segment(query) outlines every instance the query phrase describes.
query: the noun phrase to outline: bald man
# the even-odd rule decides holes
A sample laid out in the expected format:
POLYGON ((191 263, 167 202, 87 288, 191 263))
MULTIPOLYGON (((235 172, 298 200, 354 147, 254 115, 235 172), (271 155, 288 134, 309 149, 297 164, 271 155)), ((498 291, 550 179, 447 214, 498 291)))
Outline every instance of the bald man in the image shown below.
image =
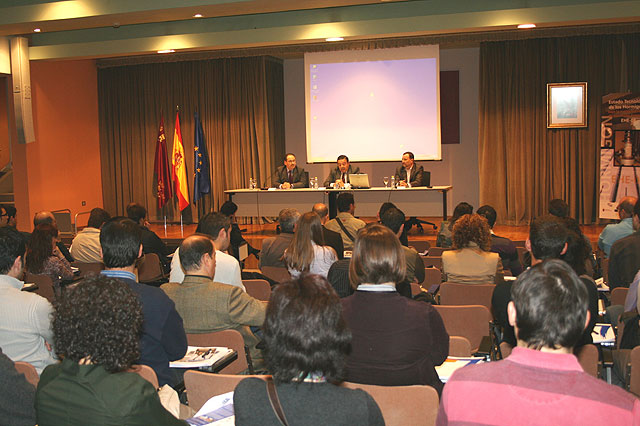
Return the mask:
POLYGON ((318 203, 313 206, 312 211, 316 213, 320 217, 323 228, 323 234, 325 245, 332 247, 336 251, 339 260, 344 259, 344 247, 341 235, 337 232, 328 229, 324 226, 329 219, 329 212, 328 207, 322 203, 318 203))
MULTIPOLYGON (((33 220, 34 228, 41 224, 48 224, 53 226, 57 228, 57 222, 52 212, 48 211, 40 211, 35 214, 33 220)), ((74 262, 74 259, 67 248, 58 237, 56 244, 57 248, 64 257, 70 262, 74 262)))
POLYGON ((614 243, 620 239, 629 236, 634 232, 633 223, 633 212, 637 199, 634 197, 624 197, 619 203, 616 209, 620 218, 620 222, 616 224, 610 224, 605 227, 599 237, 598 246, 609 258, 611 248, 614 243))

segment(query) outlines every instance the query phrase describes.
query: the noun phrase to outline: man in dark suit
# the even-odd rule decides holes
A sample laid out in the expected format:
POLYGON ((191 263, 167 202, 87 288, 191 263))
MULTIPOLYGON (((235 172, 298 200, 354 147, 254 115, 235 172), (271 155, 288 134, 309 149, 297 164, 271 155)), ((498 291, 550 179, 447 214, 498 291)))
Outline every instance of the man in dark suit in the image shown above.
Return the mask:
POLYGON ((415 164, 413 152, 405 152, 402 156, 402 166, 397 169, 395 174, 395 178, 398 186, 407 187, 414 187, 423 186, 423 176, 424 170, 422 166, 415 164))
POLYGON ((354 170, 349 162, 349 158, 345 155, 340 155, 337 159, 337 167, 331 170, 329 175, 324 182, 323 186, 328 187, 343 188, 345 183, 350 183, 349 178, 349 174, 357 174, 361 172, 358 166, 354 170))
POLYGON ((313 206, 312 211, 316 213, 320 218, 321 222, 323 226, 323 235, 325 244, 333 248, 336 252, 339 260, 344 259, 344 247, 341 235, 337 232, 327 229, 324 225, 328 221, 329 217, 329 213, 328 208, 324 203, 318 203, 313 206))
POLYGON ((167 255, 171 254, 166 245, 160 238, 160 237, 148 228, 149 223, 146 218, 147 214, 146 208, 139 204, 134 202, 132 202, 126 207, 127 217, 139 225, 141 232, 141 238, 144 254, 151 253, 157 254, 163 266, 163 268, 167 273, 170 269, 170 260, 167 255))
POLYGON ((298 168, 296 164, 296 159, 295 155, 291 153, 286 153, 284 160, 284 165, 278 168, 276 172, 276 179, 273 186, 281 189, 300 188, 308 188, 308 178, 303 168, 298 168))
POLYGON ((281 231, 281 233, 275 237, 265 238, 262 243, 261 252, 259 263, 259 269, 265 266, 286 267, 283 258, 284 252, 290 244, 293 238, 296 223, 300 217, 300 213, 295 208, 285 208, 279 212, 278 220, 281 231))
POLYGON ((497 236, 493 231, 493 228, 497 219, 497 214, 494 208, 489 205, 484 205, 477 210, 477 214, 481 215, 487 219, 490 228, 491 236, 491 251, 499 254, 504 268, 510 270, 514 276, 517 276, 524 270, 519 260, 517 249, 514 243, 509 238, 497 236))

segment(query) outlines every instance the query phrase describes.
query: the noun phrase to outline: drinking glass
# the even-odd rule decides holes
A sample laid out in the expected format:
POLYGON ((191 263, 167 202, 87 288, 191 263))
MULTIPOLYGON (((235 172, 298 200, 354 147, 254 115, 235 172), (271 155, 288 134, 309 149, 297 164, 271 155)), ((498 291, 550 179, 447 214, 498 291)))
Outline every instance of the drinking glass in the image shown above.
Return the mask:
POLYGON ((249 189, 251 189, 252 190, 257 188, 257 180, 252 177, 250 179, 249 189))
POLYGON ((383 183, 384 181, 385 188, 388 188, 389 178, 388 176, 384 176, 383 179, 383 183))

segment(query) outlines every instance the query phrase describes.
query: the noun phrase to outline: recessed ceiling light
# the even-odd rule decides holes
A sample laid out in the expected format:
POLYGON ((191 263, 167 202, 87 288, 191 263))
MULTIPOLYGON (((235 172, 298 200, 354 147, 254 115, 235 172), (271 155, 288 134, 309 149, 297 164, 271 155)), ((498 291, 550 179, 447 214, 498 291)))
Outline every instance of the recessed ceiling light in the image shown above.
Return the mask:
POLYGON ((536 28, 536 24, 532 23, 527 23, 529 24, 521 24, 516 27, 519 29, 527 29, 536 28))
POLYGON ((324 39, 328 42, 331 42, 342 41, 345 39, 342 37, 331 37, 324 39))
POLYGON ((157 53, 160 54, 173 53, 176 51, 173 49, 166 49, 164 50, 158 50, 157 53))
POLYGON ((35 28, 33 31, 37 33, 41 32, 41 29, 39 28, 35 28))
POLYGON ((193 17, 196 18, 202 18, 203 16, 202 14, 198 13, 196 14, 194 14, 193 17))

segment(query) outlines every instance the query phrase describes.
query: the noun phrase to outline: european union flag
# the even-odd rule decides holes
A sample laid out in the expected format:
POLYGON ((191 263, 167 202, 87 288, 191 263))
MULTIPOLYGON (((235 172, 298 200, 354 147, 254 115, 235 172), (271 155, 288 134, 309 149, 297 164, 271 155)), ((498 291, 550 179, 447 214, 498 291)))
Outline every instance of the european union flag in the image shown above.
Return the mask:
POLYGON ((204 138, 202 125, 197 111, 194 115, 195 122, 194 149, 194 194, 193 199, 194 205, 205 194, 210 193, 209 161, 204 138))

